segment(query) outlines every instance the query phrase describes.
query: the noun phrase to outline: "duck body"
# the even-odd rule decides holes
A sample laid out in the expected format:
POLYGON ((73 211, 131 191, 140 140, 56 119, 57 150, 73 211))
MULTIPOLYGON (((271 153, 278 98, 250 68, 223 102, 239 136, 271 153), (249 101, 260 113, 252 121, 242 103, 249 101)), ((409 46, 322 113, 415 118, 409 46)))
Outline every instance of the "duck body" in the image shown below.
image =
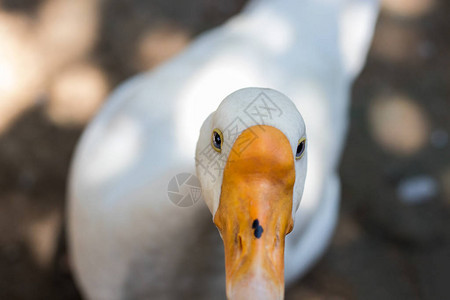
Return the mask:
MULTIPOLYGON (((167 187, 172 177, 182 173, 195 174, 195 146, 202 123, 227 95, 240 88, 251 86, 269 87, 282 92, 291 98, 305 119, 308 135, 308 171, 302 201, 296 214, 294 230, 286 237, 285 260, 285 279, 288 284, 299 278, 324 251, 332 234, 338 213, 339 185, 337 166, 346 133, 350 86, 362 67, 372 34, 377 13, 378 1, 311 0, 305 1, 282 0, 278 1, 251 1, 241 13, 222 26, 198 37, 183 53, 154 70, 131 78, 114 92, 98 115, 87 128, 77 148, 71 171, 69 185, 68 225, 70 254, 75 275, 84 295, 89 299, 212 299, 225 298, 224 246, 211 219, 211 214, 202 200, 189 207, 177 207, 168 198, 167 187)), ((259 111, 258 118, 269 118, 271 103, 259 111)))

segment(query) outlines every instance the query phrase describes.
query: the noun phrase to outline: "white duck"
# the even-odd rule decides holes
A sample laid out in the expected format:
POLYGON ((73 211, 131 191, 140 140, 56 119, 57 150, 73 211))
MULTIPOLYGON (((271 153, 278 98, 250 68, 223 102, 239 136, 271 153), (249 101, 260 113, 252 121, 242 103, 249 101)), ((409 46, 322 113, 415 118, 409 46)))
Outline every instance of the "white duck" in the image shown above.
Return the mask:
POLYGON ((132 79, 118 88, 84 134, 76 152, 70 176, 68 218, 70 253, 76 277, 84 295, 90 299, 176 299, 180 298, 215 299, 225 296, 226 277, 228 298, 263 298, 262 293, 272 299, 283 298, 283 239, 295 218, 294 230, 286 237, 284 274, 287 285, 300 277, 324 251, 334 228, 338 210, 339 182, 336 170, 346 131, 350 86, 363 65, 379 7, 376 0, 282 0, 276 1, 254 0, 238 15, 222 26, 199 37, 179 56, 155 70, 132 79), (196 152, 197 173, 209 211, 202 201, 188 208, 178 207, 168 200, 167 184, 177 174, 194 172, 196 152), (306 156, 296 161, 297 147, 305 136, 305 125, 295 106, 302 112, 308 132, 308 175, 305 180, 306 156), (281 91, 253 88, 241 90, 228 96, 217 109, 219 102, 233 91, 248 86, 267 86, 281 91), (223 239, 223 244, 211 220, 211 213, 223 239), (252 133, 257 138, 244 149, 246 138, 252 140, 252 133), (224 271, 224 244, 227 267, 224 271), (305 188, 300 208, 299 204, 304 184, 305 188), (242 205, 251 199, 252 205, 242 205), (232 201, 241 198, 244 202, 232 201))

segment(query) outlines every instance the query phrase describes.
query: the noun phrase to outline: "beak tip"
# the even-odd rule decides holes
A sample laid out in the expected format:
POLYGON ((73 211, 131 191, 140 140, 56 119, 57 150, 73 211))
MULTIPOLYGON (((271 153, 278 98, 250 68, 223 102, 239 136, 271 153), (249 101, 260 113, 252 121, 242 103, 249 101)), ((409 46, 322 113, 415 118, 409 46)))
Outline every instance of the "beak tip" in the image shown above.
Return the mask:
POLYGON ((270 279, 262 277, 249 276, 238 281, 229 286, 227 293, 230 300, 252 299, 265 300, 284 299, 284 288, 282 285, 281 287, 270 279))

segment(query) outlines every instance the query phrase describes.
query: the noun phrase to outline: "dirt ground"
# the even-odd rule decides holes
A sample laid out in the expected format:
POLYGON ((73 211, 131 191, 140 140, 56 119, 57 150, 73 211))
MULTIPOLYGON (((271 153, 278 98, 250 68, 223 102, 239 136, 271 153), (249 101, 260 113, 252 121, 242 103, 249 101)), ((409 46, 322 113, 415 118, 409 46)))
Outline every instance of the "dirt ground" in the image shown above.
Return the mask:
MULTIPOLYGON (((215 2, 206 0, 184 1, 135 0, 131 1, 3 0, 0 4, 0 82, 5 70, 14 70, 18 74, 9 86, 0 84, 0 299, 81 299, 70 275, 64 244, 64 216, 66 181, 71 156, 83 128, 101 104, 104 95, 124 79, 136 73, 153 67, 178 52, 196 35, 223 22, 242 8, 246 1, 242 0, 215 2), (70 83, 92 84, 88 93, 71 89, 70 83)), ((308 275, 287 291, 287 299, 450 299, 450 155, 448 139, 450 126, 450 2, 443 0, 389 0, 384 3, 367 64, 353 88, 350 130, 340 169, 342 184, 342 201, 339 224, 329 250, 308 275)))

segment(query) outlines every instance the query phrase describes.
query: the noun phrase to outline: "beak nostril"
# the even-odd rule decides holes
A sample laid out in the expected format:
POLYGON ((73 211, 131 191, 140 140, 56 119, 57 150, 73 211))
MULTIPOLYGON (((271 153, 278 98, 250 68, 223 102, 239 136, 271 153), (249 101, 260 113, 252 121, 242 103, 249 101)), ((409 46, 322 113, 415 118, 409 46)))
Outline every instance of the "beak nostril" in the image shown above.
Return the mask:
POLYGON ((252 224, 252 229, 254 229, 254 236, 259 239, 264 231, 262 226, 260 224, 258 219, 255 219, 252 224))

